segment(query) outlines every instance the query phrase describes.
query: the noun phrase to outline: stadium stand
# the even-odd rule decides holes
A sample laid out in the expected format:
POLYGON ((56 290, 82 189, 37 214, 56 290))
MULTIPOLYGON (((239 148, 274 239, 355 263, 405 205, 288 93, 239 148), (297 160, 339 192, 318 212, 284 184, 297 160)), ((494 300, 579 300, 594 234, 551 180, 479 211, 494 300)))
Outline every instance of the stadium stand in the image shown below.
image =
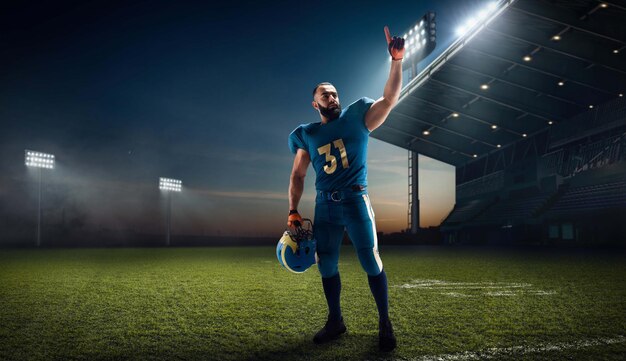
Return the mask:
POLYGON ((466 201, 456 205, 449 215, 444 221, 449 225, 455 225, 470 221, 474 219, 483 212, 490 207, 493 203, 497 202, 497 198, 492 199, 494 200, 489 200, 485 198, 479 198, 466 201))
POLYGON ((550 210, 548 214, 552 216, 560 216, 578 213, 582 213, 604 209, 617 208, 626 204, 626 180, 607 184, 596 184, 568 189, 562 197, 550 210))
POLYGON ((444 241, 452 243, 464 242, 599 243, 614 242, 626 244, 626 187, 626 61, 622 58, 626 51, 626 6, 587 0, 567 1, 511 0, 499 2, 497 11, 461 36, 409 82, 402 92, 399 102, 383 125, 372 136, 381 140, 452 165, 456 167, 456 204, 440 225, 444 241))
POLYGON ((482 224, 500 225, 500 226, 524 224, 532 221, 537 212, 548 200, 553 194, 549 192, 536 191, 530 190, 528 193, 500 201, 473 221, 482 224))
POLYGON ((626 208, 626 161, 622 161, 616 163, 588 170, 584 173, 579 173, 567 179, 565 183, 561 186, 562 194, 552 207, 546 210, 542 216, 547 219, 562 218, 567 218, 567 216, 573 216, 605 210, 618 210, 626 208))
POLYGON ((499 171, 469 182, 457 186, 456 193, 458 199, 469 198, 497 192, 501 190, 504 184, 504 171, 499 171))

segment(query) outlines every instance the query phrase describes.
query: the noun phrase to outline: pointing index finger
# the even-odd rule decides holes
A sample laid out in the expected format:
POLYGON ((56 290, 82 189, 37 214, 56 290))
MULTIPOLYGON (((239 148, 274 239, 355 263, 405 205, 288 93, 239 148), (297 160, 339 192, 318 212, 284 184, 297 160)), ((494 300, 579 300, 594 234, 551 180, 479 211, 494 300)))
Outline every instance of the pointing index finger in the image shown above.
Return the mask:
POLYGON ((384 30, 386 38, 388 44, 391 43, 392 40, 389 29, 386 25, 384 28, 384 30))

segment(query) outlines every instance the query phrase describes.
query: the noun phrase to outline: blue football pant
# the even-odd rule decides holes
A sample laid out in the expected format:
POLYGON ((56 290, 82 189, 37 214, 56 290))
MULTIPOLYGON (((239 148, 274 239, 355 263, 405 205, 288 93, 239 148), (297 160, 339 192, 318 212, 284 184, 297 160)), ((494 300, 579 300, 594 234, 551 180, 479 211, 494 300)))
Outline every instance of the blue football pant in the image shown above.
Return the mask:
POLYGON ((378 249, 378 243, 373 210, 367 192, 355 192, 352 196, 337 202, 318 198, 316 202, 314 225, 314 237, 317 243, 318 268, 323 278, 334 277, 338 272, 338 264, 339 252, 345 228, 356 250, 361 266, 369 276, 376 276, 380 274, 383 268, 378 249))

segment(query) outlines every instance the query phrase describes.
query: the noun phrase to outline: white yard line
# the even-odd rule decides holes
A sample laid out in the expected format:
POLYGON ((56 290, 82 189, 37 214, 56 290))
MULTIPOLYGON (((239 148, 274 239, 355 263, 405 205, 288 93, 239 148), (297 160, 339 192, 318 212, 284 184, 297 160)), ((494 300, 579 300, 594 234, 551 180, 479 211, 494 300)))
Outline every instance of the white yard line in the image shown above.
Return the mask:
POLYGON ((397 288, 449 291, 440 293, 451 297, 475 297, 479 295, 468 295, 461 292, 455 292, 453 291, 473 290, 478 291, 485 290, 481 295, 488 296, 511 296, 526 295, 543 296, 556 294, 556 291, 547 291, 536 289, 532 289, 533 285, 528 283, 524 283, 488 282, 450 282, 442 280, 423 279, 418 279, 404 284, 391 286, 397 288))
POLYGON ((552 295, 556 294, 556 291, 552 291, 534 290, 529 290, 525 292, 527 293, 537 295, 552 295))
POLYGON ((626 337, 622 335, 617 335, 610 338, 600 338, 550 344, 541 344, 534 346, 515 346, 503 348, 491 348, 479 351, 467 351, 459 353, 422 356, 415 358, 402 359, 406 361, 455 361, 478 360, 492 359, 505 357, 513 359, 518 356, 535 353, 542 353, 554 351, 576 350, 584 348, 599 346, 603 346, 622 343, 626 342, 626 337))
POLYGON ((441 293, 439 294, 444 295, 452 297, 458 297, 462 298, 473 297, 477 297, 474 295, 468 295, 460 293, 454 292, 444 292, 446 293, 441 293))
POLYGON ((486 295, 491 296, 515 296, 519 294, 511 291, 498 291, 494 292, 490 291, 491 292, 486 292, 486 295))
POLYGON ((494 286, 427 286, 408 284, 404 284, 395 287, 411 289, 409 288, 430 289, 435 289, 439 290, 446 289, 492 289, 513 288, 527 288, 533 286, 529 284, 513 284, 494 286))

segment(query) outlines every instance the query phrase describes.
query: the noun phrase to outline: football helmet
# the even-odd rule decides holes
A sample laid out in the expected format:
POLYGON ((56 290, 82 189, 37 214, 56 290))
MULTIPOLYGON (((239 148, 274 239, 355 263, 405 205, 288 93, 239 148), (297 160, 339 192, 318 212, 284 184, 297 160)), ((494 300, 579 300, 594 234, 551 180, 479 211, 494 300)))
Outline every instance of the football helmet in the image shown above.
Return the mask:
POLYGON ((316 246, 316 242, 313 238, 312 223, 310 219, 303 219, 302 226, 295 228, 295 233, 287 229, 277 244, 276 253, 280 265, 289 271, 295 273, 300 273, 304 272, 313 265, 317 263, 316 246))

